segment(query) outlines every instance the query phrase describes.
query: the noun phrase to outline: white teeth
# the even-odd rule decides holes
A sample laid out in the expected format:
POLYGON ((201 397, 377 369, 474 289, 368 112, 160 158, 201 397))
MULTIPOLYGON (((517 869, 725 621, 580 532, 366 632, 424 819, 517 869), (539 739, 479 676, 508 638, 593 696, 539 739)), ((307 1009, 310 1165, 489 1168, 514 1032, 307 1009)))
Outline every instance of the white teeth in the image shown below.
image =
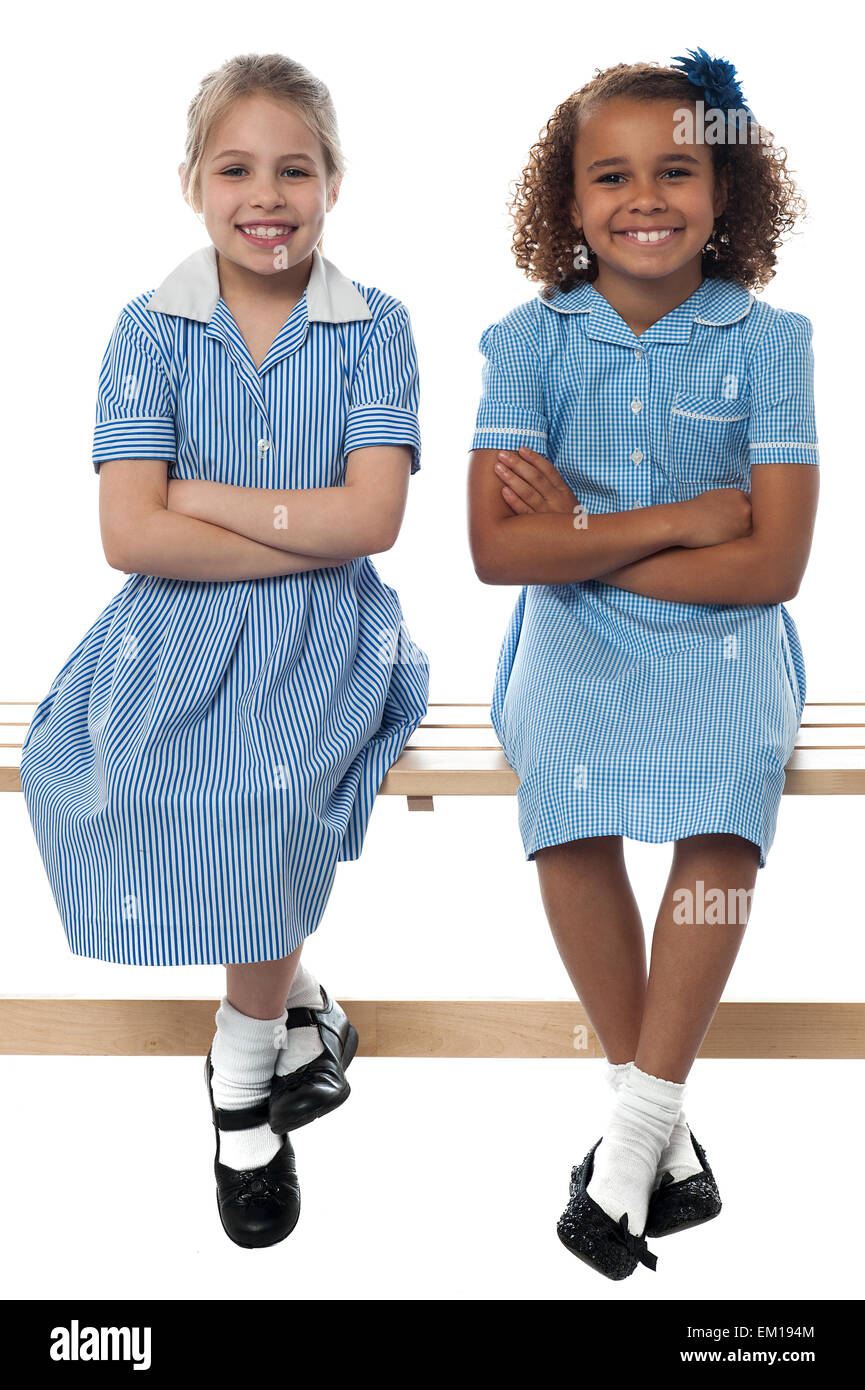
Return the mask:
POLYGON ((283 227, 274 227, 261 226, 257 227, 244 227, 243 229, 248 235, 252 235, 264 239, 272 239, 282 235, 293 229, 287 226, 283 227))
POLYGON ((629 239, 644 242, 655 242, 667 239, 673 234, 674 229, 668 229, 659 231, 643 232, 641 231, 636 233, 628 232, 624 233, 629 239))

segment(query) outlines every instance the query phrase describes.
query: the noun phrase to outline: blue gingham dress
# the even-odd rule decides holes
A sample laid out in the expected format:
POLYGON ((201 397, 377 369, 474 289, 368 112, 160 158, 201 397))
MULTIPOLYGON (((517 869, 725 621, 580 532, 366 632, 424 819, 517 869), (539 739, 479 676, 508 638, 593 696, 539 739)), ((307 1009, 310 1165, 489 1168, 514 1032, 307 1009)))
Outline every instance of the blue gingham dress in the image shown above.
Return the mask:
MULTIPOLYGON (((165 965, 264 961, 284 957, 319 925, 339 862, 358 858, 377 789, 427 709, 428 659, 405 628, 399 597, 365 557, 305 572, 240 581, 191 581, 133 573, 85 634, 37 707, 23 746, 20 776, 29 815, 72 953, 118 963, 165 965)), ((380 444, 409 446, 412 475, 420 468, 417 362, 408 312, 396 298, 349 280, 315 248, 309 284, 258 368, 219 290, 215 248, 208 245, 186 259, 157 289, 136 297, 121 310, 103 358, 98 388, 92 465, 114 458, 165 458, 171 477, 206 478, 245 487, 306 489, 341 485, 350 450, 380 444)))
MULTIPOLYGON (((674 602, 641 596, 596 580, 522 587, 499 654, 489 717, 518 778, 518 825, 528 861, 539 848, 585 837, 615 834, 653 843, 709 832, 738 834, 759 846, 761 869, 774 837, 779 804, 806 697, 805 671, 797 629, 783 604, 719 605, 674 602)), ((519 305, 482 333, 482 395, 470 448, 531 448, 550 460, 589 513, 616 512, 690 498, 711 488, 749 488, 751 464, 818 463, 810 321, 804 315, 770 306, 734 282, 707 277, 693 294, 638 337, 589 281, 519 305)))

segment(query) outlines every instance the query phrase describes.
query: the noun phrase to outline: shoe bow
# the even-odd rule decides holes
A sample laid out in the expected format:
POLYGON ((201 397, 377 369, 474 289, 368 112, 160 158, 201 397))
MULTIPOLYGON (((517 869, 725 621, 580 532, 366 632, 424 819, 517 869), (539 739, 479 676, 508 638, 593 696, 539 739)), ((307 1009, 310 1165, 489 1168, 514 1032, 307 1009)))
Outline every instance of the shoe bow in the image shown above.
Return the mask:
POLYGON ((280 1188, 259 1170, 241 1170, 237 1175, 242 1184, 235 1196, 234 1200, 245 1205, 253 1204, 257 1205, 262 1204, 269 1198, 280 1198, 280 1188))
POLYGON ((617 1239, 621 1240, 631 1255, 635 1257, 638 1261, 652 1270, 656 1270, 657 1256, 649 1251, 644 1235, 637 1236, 628 1230, 628 1215, 626 1211, 613 1227, 617 1239))

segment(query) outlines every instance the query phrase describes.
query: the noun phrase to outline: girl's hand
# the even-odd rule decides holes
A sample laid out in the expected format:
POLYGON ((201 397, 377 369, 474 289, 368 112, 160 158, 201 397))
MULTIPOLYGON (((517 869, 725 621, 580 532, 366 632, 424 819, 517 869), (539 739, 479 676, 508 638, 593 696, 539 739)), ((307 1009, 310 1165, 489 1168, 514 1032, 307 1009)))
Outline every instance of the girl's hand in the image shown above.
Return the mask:
POLYGON ((516 452, 502 451, 495 466, 497 474, 503 484, 502 493, 503 498, 515 514, 550 513, 562 513, 573 514, 580 500, 575 496, 551 462, 525 445, 516 452))
POLYGON ((751 495, 738 488, 722 488, 709 490, 676 505, 682 508, 686 517, 686 536, 679 543, 688 548, 698 548, 725 543, 744 538, 752 533, 751 495))

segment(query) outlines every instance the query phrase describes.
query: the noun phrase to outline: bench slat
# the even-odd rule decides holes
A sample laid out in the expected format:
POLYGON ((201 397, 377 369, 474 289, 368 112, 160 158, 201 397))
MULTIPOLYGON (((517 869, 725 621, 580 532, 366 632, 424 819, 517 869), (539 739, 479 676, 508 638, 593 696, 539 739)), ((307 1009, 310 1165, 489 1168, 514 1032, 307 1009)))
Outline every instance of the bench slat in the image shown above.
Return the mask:
MULTIPOLYGON (((352 999, 341 996, 340 1001, 360 1034, 359 1056, 398 1057, 519 1057, 589 1059, 605 1055, 582 1006, 576 1001, 529 999, 352 999)), ((197 998, 155 999, 42 998, 0 998, 0 1055, 205 1056, 212 1038, 216 1000, 197 998)), ((865 1054, 865 1003, 801 1001, 742 1002, 721 1000, 699 1051, 699 1058, 790 1058, 861 1059, 865 1054)))
MULTIPOLYGON (((507 762, 489 718, 489 702, 430 702, 428 713, 393 766, 388 771, 379 790, 382 795, 406 796, 411 810, 432 809, 432 796, 514 796, 519 778, 507 762)), ((865 701, 850 700, 806 703, 794 753, 786 768, 785 794, 832 795, 865 795, 865 701)), ((21 747, 36 703, 8 701, 0 703, 0 792, 21 791, 18 769, 21 747)))

